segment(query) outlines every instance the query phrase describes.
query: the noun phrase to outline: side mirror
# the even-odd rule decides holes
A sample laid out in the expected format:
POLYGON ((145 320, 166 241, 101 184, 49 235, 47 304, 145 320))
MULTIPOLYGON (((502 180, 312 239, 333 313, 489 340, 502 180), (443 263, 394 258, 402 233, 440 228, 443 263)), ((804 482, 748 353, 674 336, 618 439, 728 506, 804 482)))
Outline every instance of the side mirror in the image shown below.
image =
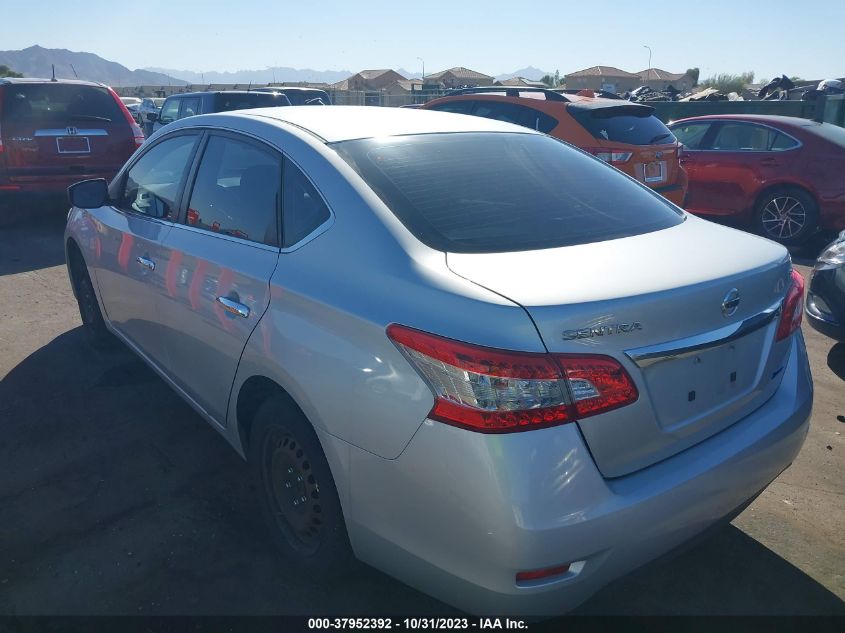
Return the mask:
POLYGON ((68 189, 68 198, 71 205, 75 207, 87 209, 93 209, 101 207, 105 205, 110 201, 107 181, 102 178, 86 180, 71 185, 68 189))
POLYGON ((155 122, 158 118, 158 114, 156 113, 147 113, 146 116, 146 120, 149 122, 155 122))

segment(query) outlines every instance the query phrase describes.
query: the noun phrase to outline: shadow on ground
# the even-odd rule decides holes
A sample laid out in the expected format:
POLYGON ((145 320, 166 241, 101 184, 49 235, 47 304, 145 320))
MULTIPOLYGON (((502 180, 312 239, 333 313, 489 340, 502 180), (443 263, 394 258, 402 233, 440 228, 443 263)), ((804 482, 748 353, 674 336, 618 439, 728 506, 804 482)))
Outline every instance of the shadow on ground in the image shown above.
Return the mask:
MULTIPOLYGON (((245 465, 229 446, 150 370, 121 345, 100 353, 86 346, 81 327, 61 335, 14 367, 0 383, 0 460, 5 474, 0 479, 0 583, 0 614, 448 614, 451 608, 363 565, 353 578, 316 582, 289 568, 273 551, 257 512, 245 465)), ((802 572, 737 529, 729 526, 699 547, 609 586, 577 610, 581 613, 624 614, 800 613, 805 614, 845 613, 840 600, 802 572)))
POLYGON ((67 214, 67 204, 53 199, 17 202, 13 205, 9 203, 0 203, 0 276, 36 270, 65 263, 63 242, 63 235, 67 214))
POLYGON ((830 350, 827 357, 827 363, 832 372, 841 379, 845 381, 845 343, 836 343, 830 350))

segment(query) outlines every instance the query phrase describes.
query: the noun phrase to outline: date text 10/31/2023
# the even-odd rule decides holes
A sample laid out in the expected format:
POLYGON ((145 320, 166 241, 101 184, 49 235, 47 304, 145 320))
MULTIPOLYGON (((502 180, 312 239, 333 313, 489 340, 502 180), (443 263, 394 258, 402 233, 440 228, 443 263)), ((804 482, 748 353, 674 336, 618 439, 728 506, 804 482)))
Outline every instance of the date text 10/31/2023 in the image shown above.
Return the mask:
POLYGON ((308 629, 313 630, 425 630, 523 630, 529 628, 525 620, 506 618, 449 618, 422 617, 418 618, 404 618, 400 620, 395 620, 391 618, 308 618, 308 629))

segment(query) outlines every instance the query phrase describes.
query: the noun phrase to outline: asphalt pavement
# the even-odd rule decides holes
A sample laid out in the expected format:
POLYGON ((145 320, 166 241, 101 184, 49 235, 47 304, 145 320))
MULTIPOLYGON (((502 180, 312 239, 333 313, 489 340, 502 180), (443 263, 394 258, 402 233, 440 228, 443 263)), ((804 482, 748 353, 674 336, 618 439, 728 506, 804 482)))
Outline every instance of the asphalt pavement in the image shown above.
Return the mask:
MULTIPOLYGON (((102 353, 86 345, 64 265, 62 242, 64 214, 60 208, 18 212, 16 221, 0 229, 0 615, 241 614, 385 615, 451 613, 455 610, 365 565, 353 577, 316 583, 287 568, 273 550, 259 516, 246 465, 214 431, 138 359, 122 346, 102 353)), ((816 389, 815 404, 809 435, 797 460, 741 516, 690 550, 611 584, 578 609, 581 614, 770 614, 845 614, 845 366, 845 349, 804 324, 816 389)))

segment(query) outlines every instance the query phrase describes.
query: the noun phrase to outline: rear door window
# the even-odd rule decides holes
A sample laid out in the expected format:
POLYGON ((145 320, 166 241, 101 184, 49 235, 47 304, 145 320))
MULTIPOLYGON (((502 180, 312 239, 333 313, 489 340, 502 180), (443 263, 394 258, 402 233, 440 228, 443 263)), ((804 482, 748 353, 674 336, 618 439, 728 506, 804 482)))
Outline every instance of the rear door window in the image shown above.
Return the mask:
POLYGON ((215 112, 222 112, 243 109, 280 106, 284 106, 292 104, 285 94, 273 93, 253 92, 255 93, 219 93, 215 95, 215 112))
POLYGON ((271 150, 262 148, 252 143, 215 135, 210 138, 204 151, 194 184, 185 221, 190 226, 225 235, 278 247, 278 222, 282 173, 281 158, 271 150))
POLYGON ((721 151, 769 151, 776 139, 777 131, 770 128, 747 123, 726 123, 721 124, 712 143, 711 149, 721 151))
POLYGON ((456 134, 431 134, 340 142, 332 145, 417 239, 435 249, 448 252, 481 253, 543 249, 617 239, 667 228, 683 222, 683 215, 656 193, 624 176, 614 168, 551 137, 538 134, 464 133, 456 134))
POLYGON ((590 132, 596 139, 632 145, 670 144, 676 142, 675 136, 653 113, 653 108, 640 105, 620 105, 597 107, 580 107, 576 104, 570 104, 567 110, 575 120, 590 132))
POLYGON ((3 91, 2 115, 5 123, 23 123, 35 126, 52 125, 64 126, 87 122, 116 122, 125 120, 117 102, 107 89, 103 87, 75 84, 46 83, 42 84, 7 84, 3 91))
POLYGON ((473 113, 478 116, 503 121, 537 130, 544 133, 550 132, 558 123, 557 119, 535 109, 514 103, 491 101, 479 101, 473 113))
POLYGON ((121 209, 157 218, 174 219, 177 196, 191 161, 198 136, 194 134, 186 134, 166 139, 156 144, 144 153, 129 170, 125 178, 123 186, 118 196, 118 205, 121 209))

